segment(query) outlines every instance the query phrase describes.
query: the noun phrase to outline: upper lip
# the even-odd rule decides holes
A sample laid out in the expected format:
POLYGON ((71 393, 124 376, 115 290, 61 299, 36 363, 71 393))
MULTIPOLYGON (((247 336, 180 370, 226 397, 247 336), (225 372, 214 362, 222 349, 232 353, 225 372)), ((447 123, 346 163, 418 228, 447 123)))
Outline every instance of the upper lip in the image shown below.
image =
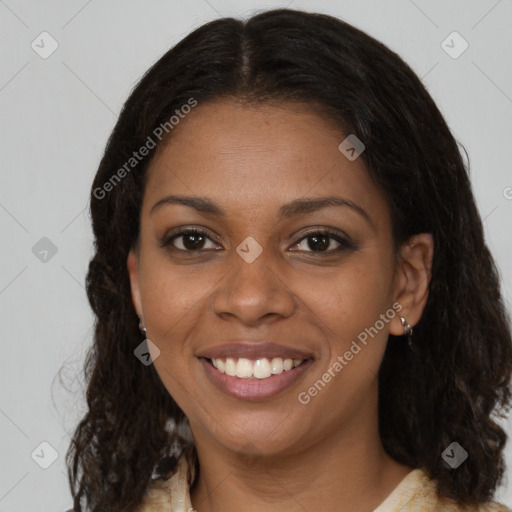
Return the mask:
POLYGON ((227 343, 203 349, 197 352, 196 356, 213 359, 228 358, 245 358, 250 359, 266 357, 269 358, 279 357, 285 359, 307 359, 313 356, 295 348, 277 344, 277 343, 260 340, 261 341, 240 341, 227 343))

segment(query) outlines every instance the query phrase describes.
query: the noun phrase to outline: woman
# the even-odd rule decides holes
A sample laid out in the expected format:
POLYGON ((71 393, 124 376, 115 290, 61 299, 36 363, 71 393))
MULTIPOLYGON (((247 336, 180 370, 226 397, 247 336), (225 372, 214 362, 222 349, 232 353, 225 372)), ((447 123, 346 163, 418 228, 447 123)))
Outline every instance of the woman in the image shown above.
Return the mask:
POLYGON ((500 293, 498 274, 486 244, 468 177, 456 143, 435 104, 415 74, 396 54, 364 33, 330 16, 275 9, 242 21, 223 18, 200 27, 163 56, 142 79, 128 99, 111 136, 92 187, 91 208, 96 250, 87 275, 87 294, 97 319, 94 344, 86 363, 88 412, 76 429, 67 457, 75 511, 304 511, 509 510, 491 499, 504 474, 503 450, 507 436, 492 416, 510 406, 511 334, 500 293))

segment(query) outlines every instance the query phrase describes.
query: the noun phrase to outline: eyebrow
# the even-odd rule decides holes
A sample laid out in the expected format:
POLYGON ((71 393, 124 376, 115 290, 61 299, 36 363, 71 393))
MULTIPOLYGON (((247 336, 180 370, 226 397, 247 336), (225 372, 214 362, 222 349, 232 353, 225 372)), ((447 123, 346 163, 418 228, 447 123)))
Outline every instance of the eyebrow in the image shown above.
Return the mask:
MULTIPOLYGON (((329 196, 318 198, 302 198, 294 200, 281 206, 278 211, 279 218, 286 219, 296 216, 311 213, 327 207, 337 206, 348 207, 355 211, 368 221, 373 228, 374 226, 371 217, 363 208, 352 201, 338 196, 329 196)), ((170 195, 161 199, 154 204, 149 213, 151 214, 158 208, 164 205, 168 205, 177 204, 189 207, 203 213, 216 216, 223 218, 227 218, 227 213, 219 206, 207 198, 196 196, 188 196, 170 195)))

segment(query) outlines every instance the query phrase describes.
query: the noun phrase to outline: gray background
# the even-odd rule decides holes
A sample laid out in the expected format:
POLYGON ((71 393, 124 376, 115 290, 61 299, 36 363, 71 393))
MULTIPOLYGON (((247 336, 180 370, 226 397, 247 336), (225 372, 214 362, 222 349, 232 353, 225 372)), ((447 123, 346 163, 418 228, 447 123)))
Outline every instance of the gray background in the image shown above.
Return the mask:
MULTIPOLYGON (((92 315, 84 291, 84 277, 93 246, 87 208, 89 189, 105 144, 128 93, 147 68, 171 46, 197 26, 223 15, 247 16, 256 10, 279 6, 331 13, 368 32, 400 54, 424 81, 458 139, 469 152, 473 185, 489 245, 499 266, 507 305, 512 311, 512 271, 510 231, 512 207, 511 140, 512 114, 511 30, 512 4, 511 0, 306 1, 268 2, 223 0, 157 1, 30 1, 0 0, 0 57, 1 159, 0 220, 2 236, 0 287, 1 328, 0 417, 1 438, 0 511, 65 511, 71 504, 64 463, 70 430, 84 411, 80 374, 85 350, 91 340, 92 315), (40 53, 52 49, 49 36, 38 36, 46 30, 58 44, 56 51, 44 59, 31 48, 32 41, 40 53), (465 43, 456 35, 446 39, 455 30, 470 46, 456 59, 446 52, 459 53, 465 43), (39 466, 52 463, 52 449, 39 443, 48 442, 58 457, 46 470, 39 466)), ((512 487, 508 470, 506 482, 496 496, 512 508, 512 487)), ((507 464, 512 466, 512 446, 507 446, 507 464)), ((511 422, 503 422, 509 434, 512 430, 511 422)))

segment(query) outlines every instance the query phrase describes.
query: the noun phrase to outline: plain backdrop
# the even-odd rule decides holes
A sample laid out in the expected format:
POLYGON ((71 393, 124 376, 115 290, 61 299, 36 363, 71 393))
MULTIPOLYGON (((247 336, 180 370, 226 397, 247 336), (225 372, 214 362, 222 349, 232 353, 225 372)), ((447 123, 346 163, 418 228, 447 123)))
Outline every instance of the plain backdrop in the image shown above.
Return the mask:
MULTIPOLYGON (((504 294, 511 312, 512 280, 511 235, 512 203, 512 61, 511 0, 278 1, 191 0, 187 1, 97 0, 36 1, 0 0, 0 72, 1 158, 0 219, 2 234, 0 289, 1 322, 0 421, 1 437, 0 512, 64 511, 72 505, 63 458, 69 444, 69 433, 85 410, 80 375, 86 349, 90 343, 93 318, 85 295, 84 280, 93 245, 87 207, 90 186, 108 137, 122 105, 134 85, 149 66, 169 48, 199 25, 221 16, 248 16, 254 11, 283 6, 335 15, 366 31, 400 54, 422 79, 445 116, 457 140, 467 149, 471 167, 471 178, 489 245, 499 267, 504 294)), ((495 497, 512 508, 511 469, 495 497)), ((506 449, 508 467, 512 462, 512 442, 506 449)), ((504 423, 509 434, 512 424, 504 423)))

